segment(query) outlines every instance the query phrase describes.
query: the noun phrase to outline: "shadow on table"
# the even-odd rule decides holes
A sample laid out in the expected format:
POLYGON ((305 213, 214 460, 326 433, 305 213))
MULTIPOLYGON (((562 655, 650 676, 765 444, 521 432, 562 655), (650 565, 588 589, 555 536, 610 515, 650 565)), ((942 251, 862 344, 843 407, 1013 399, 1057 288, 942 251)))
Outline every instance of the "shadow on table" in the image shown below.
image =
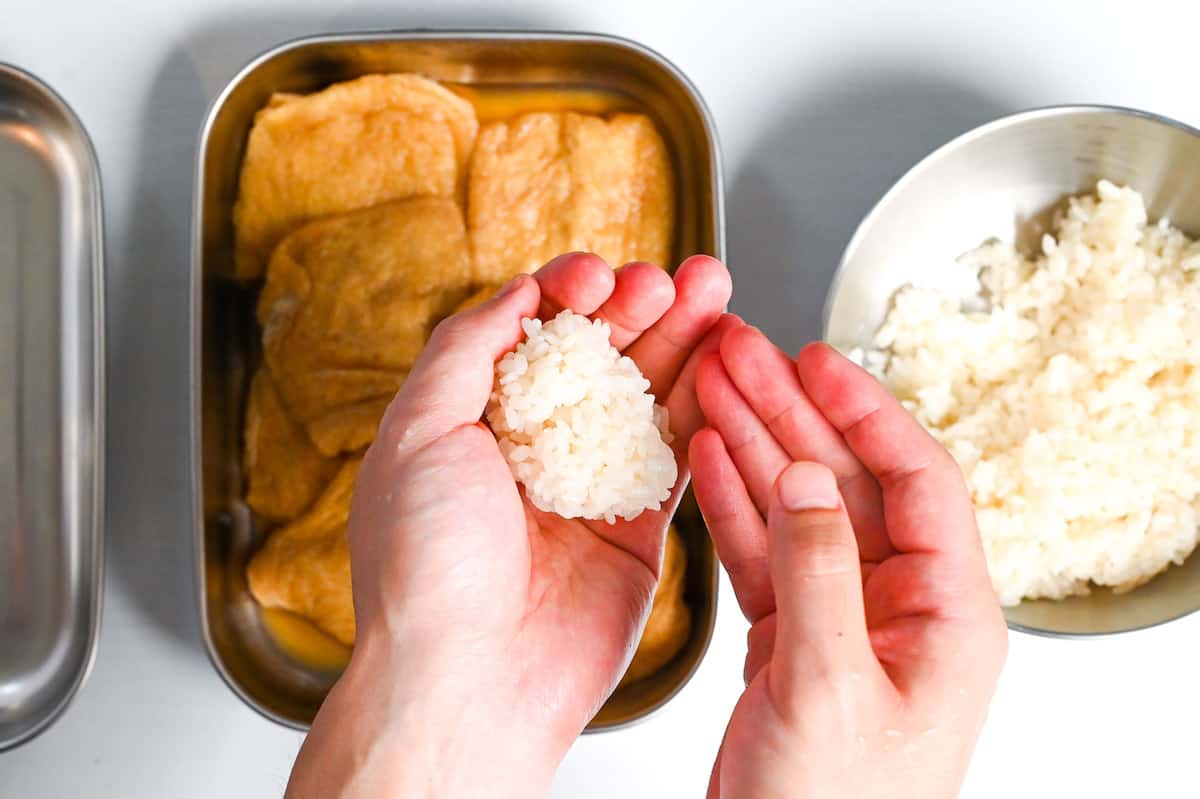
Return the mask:
POLYGON ((193 648, 201 645, 195 597, 189 447, 189 243, 196 148, 203 119, 215 94, 252 58, 274 45, 299 36, 329 32, 413 28, 545 28, 558 20, 528 21, 502 10, 394 9, 365 7, 331 16, 302 11, 284 16, 242 16, 213 21, 178 42, 155 76, 143 106, 128 233, 109 257, 120 265, 110 270, 108 341, 108 478, 107 531, 110 572, 143 614, 177 642, 193 648))
POLYGON ((983 122, 1016 110, 1015 105, 942 76, 907 71, 881 63, 833 78, 816 91, 780 104, 780 115, 770 120, 730 183, 728 202, 729 261, 736 281, 732 309, 760 327, 788 352, 796 352, 804 343, 821 337, 824 299, 843 250, 858 223, 893 183, 922 157, 955 136, 983 122))

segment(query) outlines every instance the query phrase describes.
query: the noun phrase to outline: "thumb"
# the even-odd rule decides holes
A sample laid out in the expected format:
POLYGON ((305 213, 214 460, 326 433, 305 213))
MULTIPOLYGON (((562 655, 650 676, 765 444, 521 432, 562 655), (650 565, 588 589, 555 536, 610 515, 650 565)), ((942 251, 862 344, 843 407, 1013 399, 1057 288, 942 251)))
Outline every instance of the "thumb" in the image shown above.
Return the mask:
POLYGON ((400 448, 418 448, 460 427, 479 422, 493 387, 495 362, 505 353, 512 350, 522 337, 521 318, 536 316, 541 296, 537 281, 529 275, 518 275, 489 300, 469 310, 451 316, 438 324, 384 418, 379 437, 400 448))
POLYGON ((860 562, 855 535, 840 496, 835 475, 826 466, 809 462, 796 462, 787 467, 776 481, 769 500, 768 519, 769 559, 777 611, 777 629, 773 660, 790 671, 829 674, 862 664, 871 653, 865 620, 860 562))

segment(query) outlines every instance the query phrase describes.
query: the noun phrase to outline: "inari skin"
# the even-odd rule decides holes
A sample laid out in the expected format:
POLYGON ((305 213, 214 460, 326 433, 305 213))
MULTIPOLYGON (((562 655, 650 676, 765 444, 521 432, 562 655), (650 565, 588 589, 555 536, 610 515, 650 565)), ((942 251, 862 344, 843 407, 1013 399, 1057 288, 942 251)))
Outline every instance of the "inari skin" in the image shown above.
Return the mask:
POLYGON ((265 359, 285 407, 306 430, 319 451, 328 456, 364 448, 374 437, 384 410, 403 382, 436 323, 451 313, 470 291, 470 259, 461 212, 453 199, 422 198, 394 202, 309 223, 284 239, 273 253, 258 307, 265 359))
POLYGON ((244 466, 247 482, 246 502, 255 512, 268 519, 285 521, 295 518, 308 508, 335 474, 340 464, 337 459, 325 457, 315 448, 303 427, 290 417, 280 400, 269 372, 261 366, 252 379, 246 413, 244 437, 244 466))
POLYGON ((287 234, 313 218, 364 208, 392 200, 424 196, 455 198, 462 194, 466 163, 474 145, 478 124, 472 104, 436 83, 414 74, 372 75, 334 85, 312 95, 275 95, 257 115, 247 141, 234 213, 236 277, 248 280, 260 277, 276 244, 287 234))
POLYGON ((481 130, 471 162, 468 186, 468 217, 476 268, 476 284, 499 284, 520 273, 531 273, 555 256, 572 251, 591 251, 615 267, 634 260, 666 265, 671 257, 675 216, 674 179, 667 148, 649 118, 638 114, 616 114, 611 119, 569 112, 538 112, 488 124, 481 130))
POLYGON ((687 643, 691 630, 691 617, 683 598, 686 572, 686 550, 678 533, 672 524, 668 532, 661 575, 645 630, 629 667, 619 683, 618 688, 649 676, 664 667, 687 643))
POLYGON ((251 560, 247 568, 247 581, 251 594, 263 607, 284 609, 308 619, 321 630, 346 645, 354 645, 355 633, 347 527, 353 490, 361 460, 354 460, 345 464, 309 511, 301 517, 272 533, 263 547, 251 560))
MULTIPOLYGON (((368 75, 309 95, 277 94, 258 112, 247 141, 234 216, 234 274, 249 281, 265 277, 257 308, 265 362, 253 380, 246 421, 247 503, 262 517, 285 524, 272 532, 245 569, 248 586, 258 604, 295 613, 345 645, 354 645, 355 632, 347 524, 362 449, 373 440, 383 413, 441 318, 484 302, 515 274, 530 273, 564 251, 593 251, 614 267, 635 260, 667 266, 674 245, 675 179, 666 147, 650 118, 637 114, 531 113, 487 125, 481 132, 472 104, 425 77, 402 75, 368 75)), ((664 668, 688 642, 692 619, 683 597, 687 552, 674 526, 668 532, 661 579, 641 642, 620 685, 638 681, 664 668)))
MULTIPOLYGON (((362 459, 346 462, 307 514, 272 533, 247 566, 247 580, 252 596, 264 607, 285 609, 309 620, 318 628, 349 647, 355 643, 355 632, 347 526, 355 481, 362 459)), ((661 578, 643 636, 632 661, 618 687, 640 680, 662 669, 685 646, 691 631, 691 617, 683 596, 686 572, 686 551, 679 535, 673 526, 668 531, 661 578)))

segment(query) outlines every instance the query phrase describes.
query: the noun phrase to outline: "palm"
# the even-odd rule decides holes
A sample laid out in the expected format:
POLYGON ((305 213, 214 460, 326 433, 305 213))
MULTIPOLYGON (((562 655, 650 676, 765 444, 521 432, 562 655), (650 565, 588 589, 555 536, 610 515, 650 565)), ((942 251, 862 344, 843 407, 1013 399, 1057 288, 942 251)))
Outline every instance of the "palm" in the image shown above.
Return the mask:
MULTIPOLYGON (((635 555, 602 539, 593 525, 575 520, 556 519, 527 505, 528 528, 531 550, 529 589, 525 597, 527 612, 519 635, 530 644, 515 649, 530 658, 524 666, 529 681, 549 686, 552 694, 572 706, 565 708, 547 708, 552 719, 566 710, 568 716, 585 723, 597 710, 624 670, 643 624, 658 577, 635 555)), ((635 533, 661 548, 666 525, 634 531, 629 523, 621 533, 635 533)))
MULTIPOLYGON (((881 562, 859 562, 864 575, 863 597, 869 631, 885 659, 884 667, 890 670, 903 669, 910 661, 906 658, 887 658, 888 653, 914 653, 931 644, 929 629, 923 622, 936 617, 929 604, 931 587, 927 559, 919 555, 897 554, 881 562)), ((755 679, 769 662, 774 651, 775 611, 773 605, 763 615, 752 621, 744 670, 748 695, 764 689, 755 679)), ((944 627, 956 625, 954 619, 943 619, 944 627)), ((757 698, 746 700, 753 705, 757 698)))

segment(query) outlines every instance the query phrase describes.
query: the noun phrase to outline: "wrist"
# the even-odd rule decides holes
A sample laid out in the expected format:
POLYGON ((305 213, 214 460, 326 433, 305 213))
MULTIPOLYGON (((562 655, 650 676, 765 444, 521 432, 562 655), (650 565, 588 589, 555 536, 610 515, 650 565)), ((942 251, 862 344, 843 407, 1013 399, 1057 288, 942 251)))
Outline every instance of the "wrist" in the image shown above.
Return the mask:
POLYGON ((464 681, 452 670, 434 666, 435 658, 396 657, 391 646, 377 646, 365 636, 356 646, 351 662, 323 705, 305 746, 313 767, 333 779, 323 783, 322 796, 544 797, 568 744, 540 738, 546 732, 521 724, 519 715, 491 679, 464 681))

